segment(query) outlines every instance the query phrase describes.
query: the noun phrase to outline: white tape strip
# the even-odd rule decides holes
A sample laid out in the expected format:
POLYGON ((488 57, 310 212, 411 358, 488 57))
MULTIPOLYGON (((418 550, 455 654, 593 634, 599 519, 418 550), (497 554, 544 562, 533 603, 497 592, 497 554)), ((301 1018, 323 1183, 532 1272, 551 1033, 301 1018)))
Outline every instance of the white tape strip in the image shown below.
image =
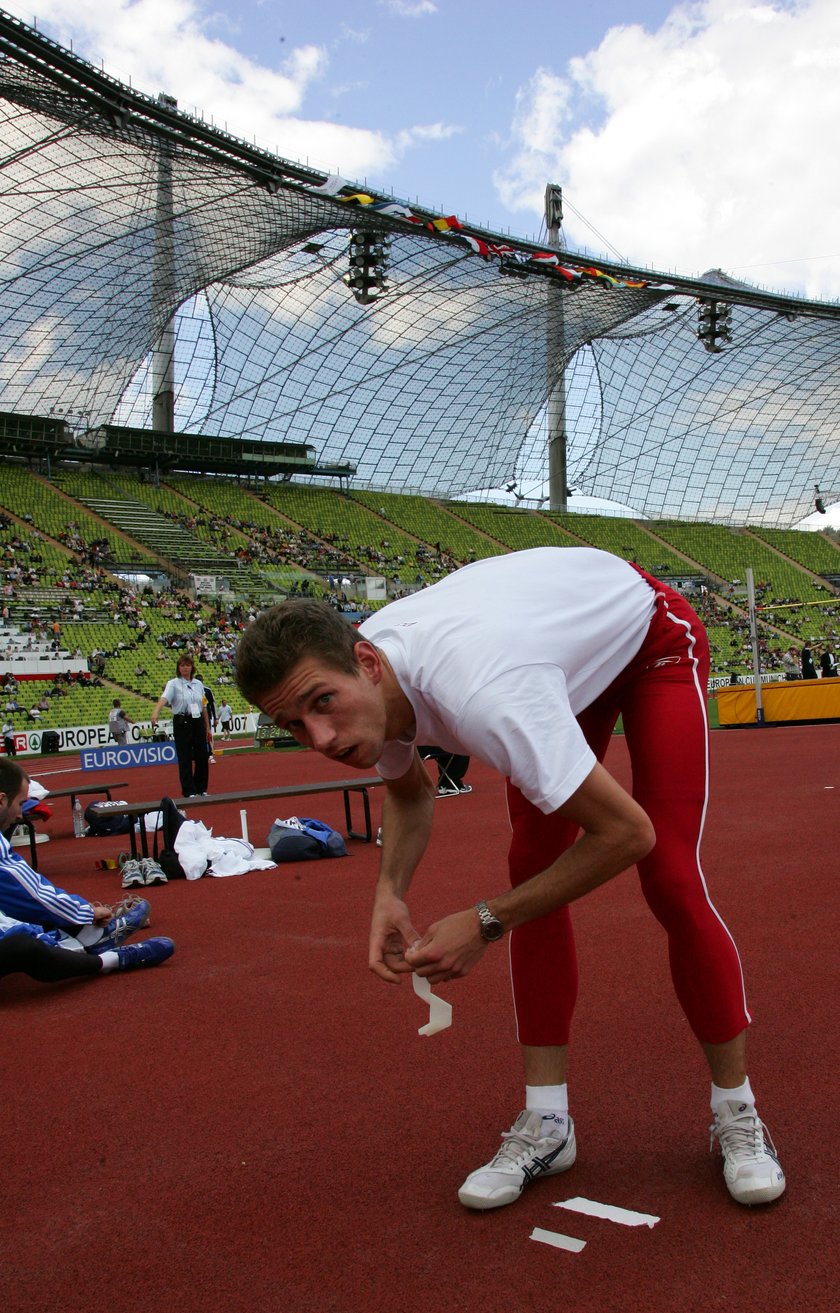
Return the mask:
POLYGON ((657 1216, 605 1204, 578 1197, 552 1205, 577 1213, 610 1221, 629 1226, 637 1226, 646 1225, 651 1229, 661 1219, 657 1216))
POLYGON ((452 1021, 452 1007, 449 1003, 433 994, 428 979, 419 976, 416 972, 412 974, 412 981, 415 994, 429 1004, 429 1021, 417 1031, 419 1035, 430 1036, 450 1026, 452 1021))
POLYGON ((586 1242, 582 1240, 559 1233, 553 1232, 537 1227, 532 1231, 530 1239, 570 1252, 580 1252, 585 1246, 586 1242))

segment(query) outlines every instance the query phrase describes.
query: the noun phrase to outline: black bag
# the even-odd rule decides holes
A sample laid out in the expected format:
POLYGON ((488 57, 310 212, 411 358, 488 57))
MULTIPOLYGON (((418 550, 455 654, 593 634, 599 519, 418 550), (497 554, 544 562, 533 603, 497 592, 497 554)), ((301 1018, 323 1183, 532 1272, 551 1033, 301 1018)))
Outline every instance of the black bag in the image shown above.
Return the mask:
POLYGON ((162 798, 160 810, 161 814, 161 825, 155 832, 153 846, 153 857, 160 865, 168 879, 187 878, 174 847, 175 839, 180 827, 187 818, 179 811, 171 797, 162 798), (161 836, 161 846, 159 851, 159 836, 161 836))
POLYGON ((112 806, 117 807, 123 804, 115 800, 111 802, 90 803, 85 809, 84 816, 87 827, 88 836, 101 837, 131 833, 132 820, 127 815, 102 815, 100 810, 112 806), (92 812, 94 807, 101 809, 96 813, 92 812))
POLYGON ((276 818, 266 839, 274 862, 301 861, 348 855, 346 845, 341 835, 326 823, 310 818, 291 817, 284 821, 276 818))

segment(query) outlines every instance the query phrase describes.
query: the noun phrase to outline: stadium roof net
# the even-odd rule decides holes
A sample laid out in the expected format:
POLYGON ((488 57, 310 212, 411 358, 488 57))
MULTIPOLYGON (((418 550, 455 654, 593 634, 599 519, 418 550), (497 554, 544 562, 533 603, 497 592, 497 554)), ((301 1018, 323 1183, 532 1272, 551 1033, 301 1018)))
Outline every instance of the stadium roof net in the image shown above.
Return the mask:
POLYGON ((645 515, 790 525, 811 508, 814 484, 833 485, 838 467, 840 307, 773 296, 715 274, 698 280, 635 270, 491 234, 283 161, 118 83, 7 15, 0 14, 0 125, 4 184, 0 201, 0 411, 65 417, 82 429, 108 423, 150 426, 156 344, 167 331, 175 335, 176 429, 188 432, 310 444, 322 464, 352 465, 364 485, 450 497, 509 482, 538 485, 546 476, 547 397, 564 395, 568 482, 587 494, 622 501, 645 515), (698 304, 712 301, 721 315, 720 337, 698 338, 698 304), (353 255, 357 290, 347 285, 353 255))

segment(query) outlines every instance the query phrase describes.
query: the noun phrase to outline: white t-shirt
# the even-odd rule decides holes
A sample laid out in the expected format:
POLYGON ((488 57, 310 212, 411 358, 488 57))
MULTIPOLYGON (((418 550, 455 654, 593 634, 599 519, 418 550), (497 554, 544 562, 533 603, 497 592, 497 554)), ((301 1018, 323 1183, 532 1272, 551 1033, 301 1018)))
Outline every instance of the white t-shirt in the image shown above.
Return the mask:
POLYGON ((204 687, 202 681, 196 678, 189 680, 179 677, 175 677, 167 682, 162 695, 164 700, 171 708, 173 715, 189 715, 196 719, 201 718, 204 696, 204 687))
POLYGON ((431 587, 387 606, 361 625, 360 634, 384 652, 415 714, 415 733, 412 742, 388 741, 376 768, 384 778, 398 778, 409 769, 414 745, 427 743, 475 757, 501 771, 543 812, 548 813, 562 805, 589 775, 596 761, 575 719, 630 662, 642 646, 654 608, 654 592, 628 563, 597 549, 548 547, 507 554, 467 565, 431 587))

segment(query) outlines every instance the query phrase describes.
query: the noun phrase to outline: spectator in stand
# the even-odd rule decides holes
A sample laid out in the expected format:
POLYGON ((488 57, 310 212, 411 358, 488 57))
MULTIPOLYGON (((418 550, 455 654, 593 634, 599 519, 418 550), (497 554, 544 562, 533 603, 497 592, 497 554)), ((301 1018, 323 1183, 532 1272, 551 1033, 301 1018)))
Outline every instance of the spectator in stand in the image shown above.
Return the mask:
POLYGON ((801 672, 803 680, 815 680, 817 677, 817 673, 813 659, 812 649, 809 642, 801 649, 801 672))

